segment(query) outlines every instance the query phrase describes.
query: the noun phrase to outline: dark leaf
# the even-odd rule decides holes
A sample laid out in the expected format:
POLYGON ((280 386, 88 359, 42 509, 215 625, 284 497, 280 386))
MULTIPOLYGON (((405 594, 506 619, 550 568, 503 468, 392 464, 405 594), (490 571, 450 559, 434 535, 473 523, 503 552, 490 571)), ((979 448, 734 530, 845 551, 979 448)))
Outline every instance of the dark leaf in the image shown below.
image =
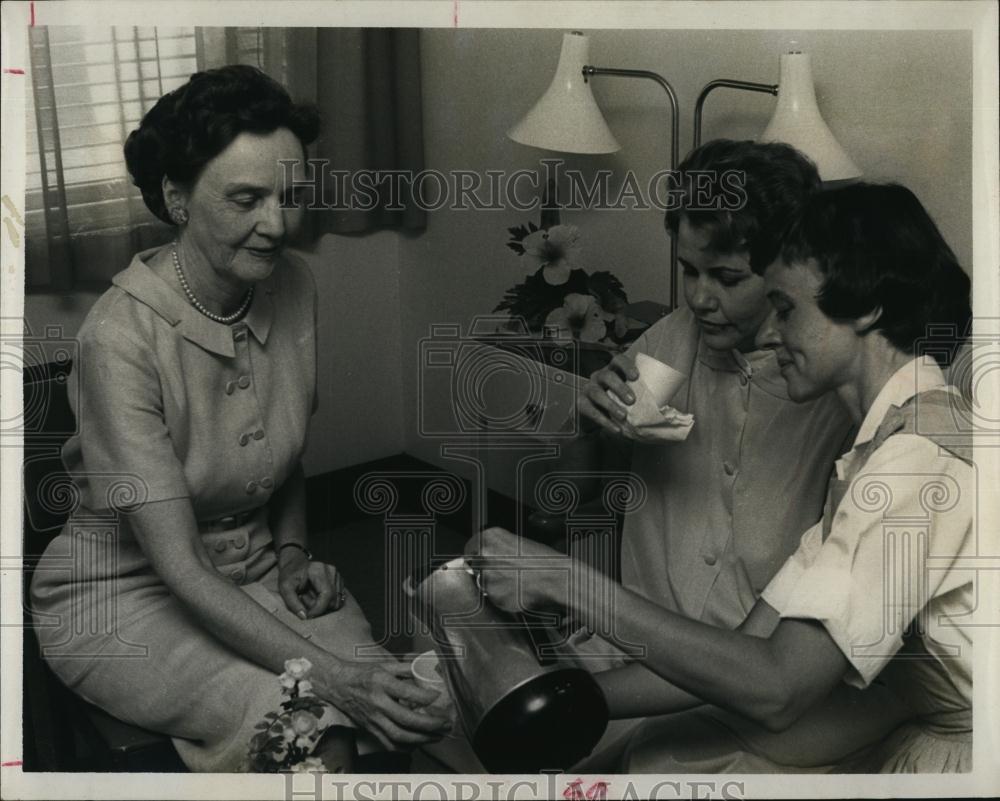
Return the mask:
POLYGON ((525 281, 508 290, 493 312, 506 311, 512 316, 524 318, 530 331, 540 331, 549 313, 562 306, 567 295, 573 293, 588 294, 587 273, 581 269, 572 269, 569 279, 562 285, 550 285, 543 277, 543 268, 539 268, 533 275, 526 276, 525 281))
POLYGON ((276 772, 276 767, 270 758, 263 754, 256 754, 251 759, 251 765, 255 773, 256 772, 276 772))
POLYGON ((529 222, 525 225, 511 227, 507 229, 512 238, 506 245, 520 255, 523 255, 525 251, 523 244, 521 244, 526 237, 541 229, 533 222, 529 222))
POLYGON ((521 241, 528 236, 530 232, 525 225, 512 227, 507 229, 510 234, 512 239, 517 241, 521 241))
POLYGON ((294 701, 289 707, 289 712, 306 710, 317 717, 321 716, 326 705, 321 700, 313 696, 304 696, 294 700, 294 701))
POLYGON ((588 279, 588 291, 596 298, 603 309, 608 312, 617 313, 622 312, 627 304, 627 296, 620 280, 609 271, 599 271, 591 274, 588 279))

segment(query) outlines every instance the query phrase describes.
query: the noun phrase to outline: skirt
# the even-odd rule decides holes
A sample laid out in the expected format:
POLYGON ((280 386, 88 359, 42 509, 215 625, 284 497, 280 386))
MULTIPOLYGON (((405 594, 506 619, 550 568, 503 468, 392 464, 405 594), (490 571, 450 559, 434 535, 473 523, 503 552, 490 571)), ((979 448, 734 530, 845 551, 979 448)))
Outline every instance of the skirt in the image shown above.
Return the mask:
POLYGON ((915 720, 903 724, 882 743, 858 760, 843 765, 842 772, 861 773, 963 773, 972 771, 972 730, 968 729, 942 727, 939 721, 915 720))
POLYGON ((902 652, 909 658, 893 659, 879 676, 902 697, 911 713, 910 719, 869 752, 845 765, 846 771, 868 773, 959 773, 972 771, 973 719, 970 697, 960 689, 943 663, 929 654, 921 637, 910 637, 906 641, 902 652))
MULTIPOLYGON (((123 536, 110 563, 117 568, 113 576, 92 575, 78 558, 82 549, 87 565, 101 564, 91 537, 72 536, 69 526, 48 548, 32 585, 32 602, 37 634, 46 661, 58 677, 79 696, 125 722, 172 737, 180 757, 192 771, 233 772, 243 770, 255 725, 270 711, 279 711, 283 697, 277 675, 236 653, 201 626, 147 566, 136 544, 123 536), (66 575, 66 564, 78 567, 66 575)), ((390 660, 394 658, 372 641, 370 626, 356 600, 347 592, 344 607, 314 619, 302 620, 288 610, 278 592, 278 571, 266 525, 266 515, 262 514, 224 535, 241 546, 233 558, 215 566, 224 575, 232 577, 248 598, 314 644, 346 660, 390 660)), ((358 727, 347 715, 334 709, 334 725, 358 727)))

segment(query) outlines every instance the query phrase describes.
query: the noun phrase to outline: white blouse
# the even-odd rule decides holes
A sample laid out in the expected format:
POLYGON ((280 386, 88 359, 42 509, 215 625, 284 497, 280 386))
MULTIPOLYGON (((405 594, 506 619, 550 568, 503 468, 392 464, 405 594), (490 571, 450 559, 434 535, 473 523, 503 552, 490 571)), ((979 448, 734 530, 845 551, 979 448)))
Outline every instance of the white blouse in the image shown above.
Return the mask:
POLYGON ((917 433, 895 433, 879 445, 874 441, 881 425, 918 393, 947 387, 938 365, 914 359, 900 369, 885 385, 863 421, 852 450, 836 462, 836 480, 842 483, 842 498, 830 497, 825 520, 805 531, 799 547, 763 592, 762 598, 783 617, 819 620, 852 665, 845 679, 851 685, 865 688, 903 647, 904 633, 918 635, 920 643, 965 700, 971 704, 972 642, 967 623, 975 606, 972 563, 978 547, 974 523, 975 473, 971 465, 917 433))

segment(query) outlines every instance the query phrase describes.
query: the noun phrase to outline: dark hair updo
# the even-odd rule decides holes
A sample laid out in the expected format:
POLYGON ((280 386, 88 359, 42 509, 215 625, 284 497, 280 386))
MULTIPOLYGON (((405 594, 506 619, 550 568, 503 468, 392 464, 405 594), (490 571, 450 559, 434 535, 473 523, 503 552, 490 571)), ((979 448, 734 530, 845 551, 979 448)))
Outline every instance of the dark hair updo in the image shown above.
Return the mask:
POLYGON ((172 225, 162 194, 162 181, 164 177, 181 184, 189 184, 196 180, 207 163, 226 149, 239 134, 246 132, 264 134, 283 128, 289 129, 305 147, 317 138, 319 130, 319 116, 314 106, 295 104, 282 86, 257 68, 246 65, 231 65, 193 74, 187 83, 163 96, 144 116, 138 128, 131 132, 124 146, 125 161, 133 182, 141 191, 145 204, 160 219, 172 225))
POLYGON ((719 252, 748 252, 750 265, 763 269, 774 257, 784 228, 808 197, 820 189, 821 181, 815 165, 799 151, 787 144, 717 139, 703 144, 691 151, 678 166, 680 194, 666 213, 665 223, 672 236, 677 236, 681 220, 686 218, 692 227, 708 231, 710 245, 719 252), (738 204, 732 203, 734 182, 743 188, 738 204))

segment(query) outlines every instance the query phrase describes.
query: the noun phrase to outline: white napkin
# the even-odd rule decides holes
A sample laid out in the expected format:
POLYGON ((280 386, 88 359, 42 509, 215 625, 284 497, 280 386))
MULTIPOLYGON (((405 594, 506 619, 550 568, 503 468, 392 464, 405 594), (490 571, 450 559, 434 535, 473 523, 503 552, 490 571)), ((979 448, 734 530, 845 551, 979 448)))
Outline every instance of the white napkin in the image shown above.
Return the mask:
MULTIPOLYGON (((694 422, 693 415, 682 413, 668 405, 658 407, 648 386, 641 379, 628 383, 635 396, 635 403, 629 406, 623 406, 627 413, 627 421, 617 422, 625 436, 635 441, 643 442, 666 441, 684 441, 689 434, 694 422)), ((622 405, 610 391, 609 395, 617 404, 622 405)))

